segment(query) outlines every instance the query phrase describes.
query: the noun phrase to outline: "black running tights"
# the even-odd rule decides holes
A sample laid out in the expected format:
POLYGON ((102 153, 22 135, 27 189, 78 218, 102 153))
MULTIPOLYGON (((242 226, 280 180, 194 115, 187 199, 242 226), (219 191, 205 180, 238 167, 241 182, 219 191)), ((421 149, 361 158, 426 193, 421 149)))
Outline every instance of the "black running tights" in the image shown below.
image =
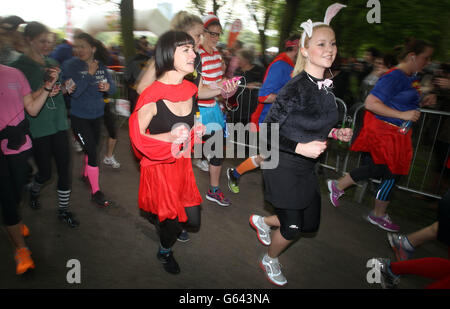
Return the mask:
MULTIPOLYGON (((160 240, 162 247, 169 249, 174 245, 176 241, 178 236, 181 232, 183 228, 182 223, 179 222, 177 217, 174 219, 168 219, 161 222, 158 222, 160 235, 160 240)), ((191 207, 185 207, 185 210, 188 217, 186 224, 193 228, 197 229, 200 227, 201 215, 200 210, 200 206, 193 206, 191 207)))

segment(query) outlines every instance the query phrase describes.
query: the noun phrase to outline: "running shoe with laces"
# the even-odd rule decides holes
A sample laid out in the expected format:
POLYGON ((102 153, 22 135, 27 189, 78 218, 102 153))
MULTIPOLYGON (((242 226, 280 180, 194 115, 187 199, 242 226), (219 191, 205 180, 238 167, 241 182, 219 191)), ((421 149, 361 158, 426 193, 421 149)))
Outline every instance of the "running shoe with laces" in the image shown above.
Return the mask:
POLYGON ((233 173, 234 169, 232 168, 228 168, 227 170, 228 186, 231 192, 236 194, 240 192, 239 185, 239 179, 234 177, 233 173))
POLYGON ((393 222, 387 214, 385 216, 381 217, 374 216, 373 212, 372 212, 367 216, 367 220, 371 223, 375 225, 376 225, 384 230, 391 232, 397 232, 401 229, 400 228, 397 224, 393 223, 393 222))
POLYGON ((375 268, 379 270, 381 275, 381 281, 380 283, 383 289, 395 289, 399 283, 400 281, 400 276, 398 275, 393 274, 392 270, 390 268, 390 260, 388 259, 382 258, 378 258, 374 260, 376 263, 375 268))
POLYGON ((30 269, 30 268, 34 270, 35 266, 34 262, 31 257, 31 252, 27 247, 23 247, 16 250, 15 256, 16 266, 16 275, 20 275, 24 273, 30 269))
POLYGON ((187 231, 183 229, 181 233, 178 235, 177 240, 181 242, 188 242, 190 239, 189 235, 187 231))
POLYGON ((227 206, 231 205, 231 201, 227 198, 226 198, 223 193, 219 188, 216 192, 212 193, 209 189, 205 197, 209 200, 217 203, 221 206, 227 207, 227 206))
POLYGON ((209 164, 207 160, 203 160, 200 159, 196 160, 195 164, 197 167, 203 171, 208 172, 209 170, 209 164))
POLYGON ((79 221, 78 221, 74 218, 74 214, 66 210, 62 211, 58 211, 58 218, 69 225, 69 227, 74 228, 79 226, 79 221))
POLYGON ((272 283, 278 286, 283 286, 287 284, 287 280, 281 271, 281 264, 278 262, 278 258, 274 259, 269 258, 267 254, 265 254, 261 260, 260 265, 260 266, 265 273, 268 280, 272 283))
POLYGON ((337 207, 339 206, 339 202, 338 200, 344 193, 344 191, 337 188, 337 181, 335 180, 328 179, 327 182, 328 189, 330 193, 329 195, 330 199, 331 202, 333 206, 337 207))
POLYGON ((94 193, 96 194, 92 194, 92 201, 98 204, 101 208, 111 206, 111 201, 107 199, 106 198, 104 194, 100 190, 96 192, 94 193))
POLYGON ((271 244, 270 229, 264 222, 264 217, 257 215, 251 215, 250 219, 249 220, 251 226, 256 230, 258 239, 263 245, 268 246, 271 244))
POLYGON ((180 273, 180 269, 178 264, 173 255, 173 251, 169 251, 168 253, 162 253, 158 250, 157 256, 158 260, 162 262, 164 268, 168 273, 173 274, 178 274, 180 273))
POLYGON ((412 255, 413 257, 414 250, 410 250, 406 248, 405 243, 406 242, 408 242, 407 236, 402 234, 391 233, 387 233, 389 243, 391 247, 395 253, 397 260, 400 261, 411 259, 412 255))
POLYGON ((121 165, 120 164, 115 158, 114 155, 110 157, 105 156, 104 160, 103 161, 104 164, 112 166, 114 168, 120 168, 121 165))

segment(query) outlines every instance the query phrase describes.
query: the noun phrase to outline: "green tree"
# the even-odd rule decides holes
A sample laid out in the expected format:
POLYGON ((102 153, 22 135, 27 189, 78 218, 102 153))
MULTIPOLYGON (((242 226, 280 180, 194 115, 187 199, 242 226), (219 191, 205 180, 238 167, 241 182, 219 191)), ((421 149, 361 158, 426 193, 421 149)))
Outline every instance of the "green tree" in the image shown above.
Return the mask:
POLYGON ((134 36, 133 32, 134 28, 134 9, 133 0, 121 0, 120 6, 121 26, 121 30, 123 45, 123 53, 126 60, 129 60, 136 53, 134 41, 134 36))

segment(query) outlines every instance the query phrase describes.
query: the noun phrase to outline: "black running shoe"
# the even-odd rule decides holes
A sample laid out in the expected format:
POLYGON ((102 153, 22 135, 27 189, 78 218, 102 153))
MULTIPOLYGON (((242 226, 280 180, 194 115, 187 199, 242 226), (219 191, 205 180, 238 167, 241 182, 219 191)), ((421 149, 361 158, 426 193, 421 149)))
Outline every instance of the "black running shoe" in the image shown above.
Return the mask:
POLYGON ((92 197, 92 201, 93 201, 99 205, 102 208, 107 207, 112 205, 110 204, 112 204, 110 200, 106 199, 105 195, 100 190, 93 194, 92 197))
POLYGON ((190 239, 189 235, 187 231, 183 229, 181 233, 178 235, 177 240, 181 242, 188 242, 190 239))
POLYGON ((59 211, 58 213, 58 217, 61 221, 65 222, 72 228, 78 227, 79 225, 79 221, 77 221, 74 217, 73 213, 65 210, 63 211, 59 211))
POLYGON ((180 268, 173 255, 173 252, 171 251, 165 254, 163 254, 158 251, 157 255, 158 261, 159 259, 162 263, 164 268, 168 273, 173 274, 179 274, 180 272, 180 268))

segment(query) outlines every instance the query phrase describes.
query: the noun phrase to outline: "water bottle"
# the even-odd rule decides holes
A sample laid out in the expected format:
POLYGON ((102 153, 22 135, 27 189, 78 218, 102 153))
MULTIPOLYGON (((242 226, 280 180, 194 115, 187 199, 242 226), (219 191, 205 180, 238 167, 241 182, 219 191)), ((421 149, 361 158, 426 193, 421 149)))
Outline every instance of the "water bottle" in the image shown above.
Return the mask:
POLYGON ((403 134, 407 134, 410 129, 412 125, 412 121, 408 120, 409 121, 404 121, 398 130, 399 133, 403 134))

